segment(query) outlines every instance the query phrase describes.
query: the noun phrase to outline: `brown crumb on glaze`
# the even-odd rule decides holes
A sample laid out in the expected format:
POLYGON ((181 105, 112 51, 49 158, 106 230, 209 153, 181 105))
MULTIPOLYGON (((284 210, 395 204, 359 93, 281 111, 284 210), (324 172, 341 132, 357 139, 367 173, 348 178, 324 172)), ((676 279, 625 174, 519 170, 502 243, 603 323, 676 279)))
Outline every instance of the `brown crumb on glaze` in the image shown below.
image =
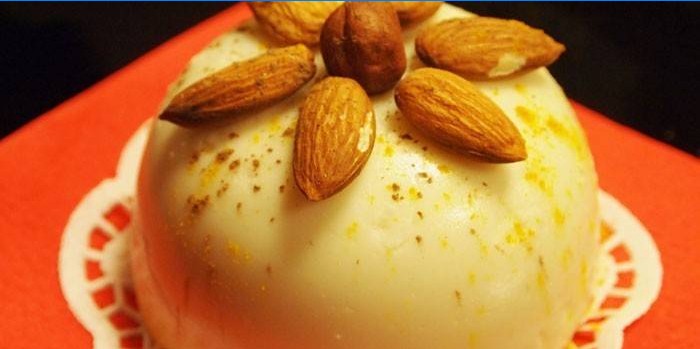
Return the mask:
POLYGON ((293 137, 295 132, 295 130, 293 128, 289 127, 285 129, 285 130, 282 134, 283 137, 293 137))
POLYGON ((433 180, 433 178, 426 172, 420 172, 417 174, 419 178, 425 179, 428 182, 426 183, 432 184, 433 180))
POLYGON ((241 160, 237 159, 233 161, 229 164, 229 170, 233 171, 233 170, 237 169, 240 165, 240 161, 241 160))
POLYGON ((462 295, 460 291, 459 290, 455 290, 454 293, 454 295, 458 305, 461 306, 462 304, 462 295))
POLYGON ((217 190, 216 195, 217 197, 221 197, 229 188, 229 183, 223 183, 221 187, 217 190))
POLYGON ((424 217, 423 213, 424 212, 420 211, 415 212, 417 213, 418 217, 422 220, 424 217))
POLYGON ((207 195, 201 198, 197 198, 193 195, 190 195, 187 199, 187 204, 189 207, 190 215, 195 216, 199 215, 209 204, 210 197, 211 196, 207 195))
POLYGON ((253 188, 253 192, 257 193, 258 192, 261 190, 261 187, 257 185, 254 185, 253 188))
POLYGON ((506 255, 506 251, 498 244, 495 244, 494 247, 495 250, 504 255, 506 255))
POLYGON ((200 152, 198 151, 194 153, 193 153, 190 158, 189 163, 191 165, 193 165, 199 160, 200 156, 200 152))
POLYGON ((423 240, 422 236, 420 235, 416 235, 415 238, 417 244, 421 244, 423 240))
POLYGON ((215 162, 218 163, 222 163, 228 160, 231 155, 233 154, 234 150, 230 148, 227 148, 217 153, 215 158, 215 162))

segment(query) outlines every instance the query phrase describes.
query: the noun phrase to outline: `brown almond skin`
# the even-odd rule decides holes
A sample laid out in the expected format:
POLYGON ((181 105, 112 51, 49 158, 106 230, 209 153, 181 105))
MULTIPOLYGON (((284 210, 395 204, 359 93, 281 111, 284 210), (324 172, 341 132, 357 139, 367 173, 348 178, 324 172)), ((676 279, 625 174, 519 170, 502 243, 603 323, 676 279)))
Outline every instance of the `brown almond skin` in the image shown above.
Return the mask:
POLYGON ((268 52, 249 60, 235 63, 198 81, 176 95, 159 117, 183 126, 192 127, 205 123, 234 116, 238 114, 267 107, 291 95, 312 79, 316 71, 313 51, 300 44, 283 48, 269 50, 268 52))
POLYGON ((408 1, 406 2, 391 2, 397 12, 400 22, 402 26, 409 26, 424 21, 435 13, 439 9, 443 2, 430 2, 408 1))
POLYGON ((325 23, 321 33, 321 49, 325 64, 330 75, 354 78, 370 94, 381 93, 393 87, 402 76, 406 68, 406 58, 399 19, 393 6, 389 3, 367 2, 348 2, 334 12, 325 23))
POLYGON ((395 100, 398 107, 407 120, 432 139, 458 152, 482 161, 496 163, 505 163, 521 161, 527 158, 525 143, 519 131, 498 106, 466 80, 455 74, 443 70, 431 68, 422 68, 409 73, 395 88, 395 100))
POLYGON ((368 159, 373 147, 376 130, 375 118, 371 101, 360 85, 352 79, 337 77, 329 77, 314 85, 302 105, 296 131, 293 162, 294 175, 297 186, 309 200, 318 201, 328 198, 346 187, 361 171, 368 159))
POLYGON ((426 65, 448 70, 468 79, 477 80, 486 80, 496 78, 500 78, 551 64, 565 51, 565 47, 550 37, 541 30, 530 27, 520 21, 485 17, 473 17, 448 20, 439 23, 423 30, 417 37, 415 43, 416 52, 419 57, 426 65), (499 63, 504 54, 516 55, 525 59, 524 63, 520 68, 503 75, 495 76, 489 74, 499 63))
POLYGON ((332 12, 343 4, 335 2, 307 1, 305 2, 250 2, 249 4, 257 20, 265 31, 278 41, 285 44, 293 44, 302 43, 311 46, 316 46, 319 42, 321 29, 325 21, 332 12))

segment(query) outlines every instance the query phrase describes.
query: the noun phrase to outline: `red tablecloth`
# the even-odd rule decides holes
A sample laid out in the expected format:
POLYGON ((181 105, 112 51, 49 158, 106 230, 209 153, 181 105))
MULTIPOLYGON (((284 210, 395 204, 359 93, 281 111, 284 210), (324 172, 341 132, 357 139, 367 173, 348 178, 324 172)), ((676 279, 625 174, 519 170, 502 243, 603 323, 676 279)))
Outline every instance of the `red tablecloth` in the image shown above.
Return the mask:
MULTIPOLYGON (((0 142, 0 301, 0 348, 91 348, 91 337, 72 316, 60 291, 57 269, 57 259, 61 235, 70 213, 85 194, 104 178, 113 176, 120 151, 128 138, 143 121, 155 113, 169 83, 175 79, 190 57, 216 36, 250 16, 247 6, 238 5, 204 22, 155 49, 91 88, 57 107, 0 142)), ((700 346, 700 292, 695 284, 700 276, 700 161, 615 123, 580 105, 574 105, 587 132, 600 176, 600 184, 633 211, 652 233, 660 250, 665 272, 660 298, 647 315, 626 330, 625 348, 687 348, 700 346)))

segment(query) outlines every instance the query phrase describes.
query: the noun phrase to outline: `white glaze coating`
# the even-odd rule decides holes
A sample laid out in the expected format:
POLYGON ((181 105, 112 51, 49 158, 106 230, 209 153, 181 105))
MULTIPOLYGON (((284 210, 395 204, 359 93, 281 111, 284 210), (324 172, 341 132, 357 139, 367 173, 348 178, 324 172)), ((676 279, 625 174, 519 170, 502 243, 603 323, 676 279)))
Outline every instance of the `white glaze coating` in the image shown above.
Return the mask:
MULTIPOLYGON (((274 107, 212 126, 189 130, 161 121, 156 122, 145 155, 139 182, 137 221, 139 229, 133 243, 133 265, 136 288, 145 322, 156 339, 169 348, 563 348, 592 301, 593 274, 598 248, 597 181, 585 138, 563 93, 545 68, 518 77, 476 84, 514 121, 526 140, 529 157, 525 162, 503 165, 480 164, 444 149, 410 126, 397 112, 391 91, 373 98, 377 121, 377 138, 371 157, 360 175, 344 191, 318 204, 307 201, 294 185, 291 166, 293 135, 289 136, 307 88, 274 107)), ((245 30, 227 33, 196 57, 168 96, 233 61, 249 58, 263 52, 267 45, 252 21, 245 30)), ((416 29, 404 32, 410 69, 421 66, 412 49, 416 29)), ((445 4, 427 23, 466 14, 445 4)), ((326 76, 321 59, 317 54, 318 77, 326 76)))

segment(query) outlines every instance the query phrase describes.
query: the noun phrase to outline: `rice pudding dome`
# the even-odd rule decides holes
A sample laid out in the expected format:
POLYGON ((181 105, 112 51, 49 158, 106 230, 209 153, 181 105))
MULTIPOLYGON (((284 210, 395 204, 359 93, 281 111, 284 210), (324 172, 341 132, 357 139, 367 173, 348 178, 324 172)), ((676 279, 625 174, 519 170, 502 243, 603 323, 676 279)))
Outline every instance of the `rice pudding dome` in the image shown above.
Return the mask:
MULTIPOLYGON (((393 89, 370 96, 376 124, 366 164, 343 189, 323 200, 309 200, 295 182, 293 159, 300 107, 315 83, 327 75, 320 49, 311 47, 315 55, 316 75, 299 90, 274 104, 222 120, 187 128, 165 120, 154 121, 139 175, 135 234, 132 240, 132 266, 140 310, 149 333, 161 346, 172 349, 193 348, 364 348, 565 348, 592 303, 598 247, 597 177, 585 137, 562 90, 544 67, 520 74, 473 82, 477 89, 497 105, 522 135, 528 159, 507 163, 488 163, 465 155, 437 141, 398 110, 393 89)), ((169 92, 165 105, 187 87, 234 62, 255 58, 276 45, 254 19, 238 29, 224 34, 195 57, 169 92)), ((425 65, 415 55, 414 42, 420 30, 447 19, 474 16, 445 3, 430 19, 403 29, 408 74, 425 65)))

